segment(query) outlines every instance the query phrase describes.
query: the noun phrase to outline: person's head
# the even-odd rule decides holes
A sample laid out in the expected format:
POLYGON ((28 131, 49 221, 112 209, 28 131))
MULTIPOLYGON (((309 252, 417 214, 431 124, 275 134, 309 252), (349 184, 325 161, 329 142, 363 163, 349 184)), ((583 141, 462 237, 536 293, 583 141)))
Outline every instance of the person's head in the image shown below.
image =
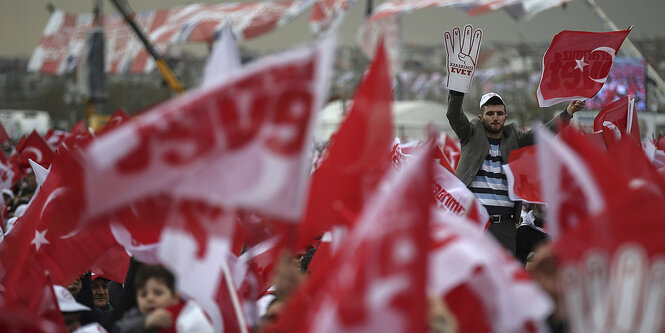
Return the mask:
POLYGON ((101 309, 107 309, 109 305, 109 291, 108 286, 109 280, 106 279, 98 275, 93 274, 92 279, 92 288, 94 300, 94 306, 101 309))
POLYGON ((74 298, 77 298, 82 286, 81 278, 79 277, 66 287, 70 293, 71 293, 74 298))
POLYGON ((482 96, 480 102, 480 113, 478 117, 483 124, 488 136, 499 135, 501 134, 506 120, 508 118, 505 105, 502 98, 498 94, 490 92, 482 96))
POLYGON ((172 273, 162 266, 156 265, 143 265, 137 269, 134 283, 136 290, 136 300, 139 311, 143 314, 147 314, 158 308, 164 308, 176 304, 181 300, 175 290, 175 279, 172 273))
POLYGON ((62 313, 67 332, 72 332, 81 327, 81 321, 80 319, 82 311, 90 311, 90 308, 77 302, 67 288, 58 285, 54 286, 54 291, 61 313, 62 313))

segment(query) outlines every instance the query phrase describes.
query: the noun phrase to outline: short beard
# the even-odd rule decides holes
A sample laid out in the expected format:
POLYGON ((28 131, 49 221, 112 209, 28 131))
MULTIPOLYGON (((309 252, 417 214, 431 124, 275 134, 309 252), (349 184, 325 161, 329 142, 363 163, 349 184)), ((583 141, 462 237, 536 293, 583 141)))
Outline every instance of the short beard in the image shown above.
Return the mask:
POLYGON ((503 128, 503 126, 500 127, 496 130, 491 127, 492 126, 484 123, 484 127, 487 133, 488 132, 493 134, 497 134, 502 132, 503 128))

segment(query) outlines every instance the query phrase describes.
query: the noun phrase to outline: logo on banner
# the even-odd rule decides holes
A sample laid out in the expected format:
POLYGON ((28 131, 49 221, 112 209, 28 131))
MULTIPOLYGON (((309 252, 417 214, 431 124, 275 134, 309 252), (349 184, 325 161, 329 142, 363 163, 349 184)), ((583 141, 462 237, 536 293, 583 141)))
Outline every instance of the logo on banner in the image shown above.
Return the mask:
POLYGON ((572 89, 584 86, 584 80, 590 80, 601 84, 606 81, 612 64, 615 57, 615 50, 608 47, 599 47, 592 50, 566 51, 554 54, 554 59, 549 63, 545 65, 554 72, 547 83, 547 88, 552 89, 559 89, 562 85, 568 89, 572 89))

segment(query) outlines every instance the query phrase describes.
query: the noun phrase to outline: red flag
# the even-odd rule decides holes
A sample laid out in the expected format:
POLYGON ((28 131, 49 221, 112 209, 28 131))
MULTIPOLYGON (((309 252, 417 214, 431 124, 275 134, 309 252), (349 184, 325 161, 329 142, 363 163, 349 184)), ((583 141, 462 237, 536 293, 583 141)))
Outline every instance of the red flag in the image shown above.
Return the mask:
POLYGON ((166 227, 162 233, 159 248, 159 260, 173 272, 178 282, 177 288, 180 293, 195 300, 207 313, 216 331, 236 331, 242 326, 247 326, 244 311, 241 306, 238 290, 241 281, 235 281, 232 269, 234 265, 233 255, 230 250, 230 243, 232 230, 228 230, 228 226, 234 226, 235 215, 203 204, 190 202, 179 209, 181 213, 189 215, 184 218, 170 218, 184 224, 166 227))
POLYGON ((25 168, 29 167, 28 159, 31 159, 45 168, 49 167, 54 157, 54 153, 51 149, 36 131, 33 131, 27 138, 20 149, 17 148, 19 156, 19 165, 25 168))
POLYGON ((377 192, 363 211, 357 223, 343 241, 331 264, 325 269, 314 274, 290 300, 282 314, 278 324, 283 332, 330 332, 349 331, 360 332, 403 331, 420 332, 426 331, 427 298, 425 292, 427 251, 430 241, 428 230, 432 200, 429 185, 432 174, 431 147, 427 148, 401 173, 393 174, 385 190, 377 192))
MULTIPOLYGON (((612 132, 615 127, 620 137, 622 133, 630 134, 638 143, 640 139, 639 122, 638 124, 637 114, 634 109, 634 100, 628 96, 626 96, 611 103, 601 110, 594 120, 594 131, 612 132)), ((606 142, 614 136, 614 141, 619 140, 613 135, 608 136, 604 135, 606 142)))
POLYGON ((538 131, 539 143, 537 154, 542 186, 542 195, 547 205, 547 229, 552 239, 556 239, 560 233, 575 227, 589 216, 597 214, 614 201, 618 195, 627 189, 627 182, 622 172, 616 168, 612 160, 605 154, 598 151, 592 143, 570 126, 560 131, 560 138, 554 138, 545 131, 538 131))
POLYGON ((309 19, 310 25, 315 34, 319 34, 324 32, 338 24, 348 9, 356 0, 317 0, 313 5, 309 19))
POLYGON ((305 157, 308 152, 314 116, 324 99, 332 42, 326 39, 314 47, 297 49, 247 66, 231 81, 200 89, 168 101, 102 135, 82 150, 79 159, 84 162, 84 192, 87 216, 98 216, 126 206, 130 203, 160 194, 206 202, 215 206, 251 208, 264 213, 295 220, 301 217, 309 166, 305 157))
POLYGON ((454 317, 453 321, 457 323, 458 332, 530 332, 526 328, 530 326, 542 327, 546 318, 551 312, 552 307, 549 299, 529 277, 513 256, 505 251, 492 237, 470 226, 469 222, 453 215, 437 215, 436 222, 430 229, 433 240, 428 257, 428 294, 436 296, 443 301, 454 317))
POLYGON ((439 138, 439 142, 442 147, 443 154, 448 160, 453 169, 453 173, 456 169, 461 155, 461 149, 460 142, 458 138, 453 138, 444 133, 443 132, 439 138))
POLYGON ((615 57, 621 45, 632 28, 626 30, 598 33, 594 32, 572 31, 564 30, 555 36, 543 57, 541 77, 537 91, 537 99, 540 107, 547 107, 565 101, 591 98, 599 92, 606 80, 615 57))
POLYGON ((558 265, 556 274, 560 287, 561 304, 565 307, 569 331, 615 332, 619 331, 648 332, 662 332, 665 324, 663 314, 663 304, 665 300, 665 246, 661 238, 665 231, 665 210, 662 199, 655 200, 643 192, 623 191, 621 200, 609 206, 599 214, 589 218, 577 228, 561 235, 554 248, 558 265))
POLYGON ((305 217, 301 226, 298 247, 302 248, 310 243, 315 238, 334 225, 351 225, 362 208, 366 198, 374 189, 389 166, 389 162, 386 157, 389 151, 392 134, 391 100, 392 100, 391 83, 387 57, 382 46, 377 49, 376 56, 358 89, 349 113, 337 132, 331 138, 329 147, 319 167, 312 176, 310 190, 305 217))
POLYGON ((100 131, 99 134, 105 133, 106 132, 116 127, 121 124, 130 119, 130 117, 123 108, 120 108, 116 110, 116 111, 110 118, 108 121, 100 131))
POLYGON ((633 190, 644 190, 651 196, 651 200, 665 200, 665 179, 659 174, 657 168, 649 160, 645 153, 637 143, 629 136, 622 136, 620 140, 609 147, 607 154, 613 161, 615 165, 620 171, 628 183, 627 186, 633 190))
POLYGON ((1 122, 0 124, 0 143, 4 143, 6 141, 10 139, 9 136, 1 122))
POLYGON ((541 186, 540 173, 534 167, 537 163, 536 151, 538 146, 532 145, 514 151, 509 155, 508 163, 502 166, 506 174, 508 185, 508 191, 510 199, 514 201, 525 201, 535 203, 544 203, 541 193, 541 186))
POLYGON ((69 134, 69 133, 63 131, 51 129, 47 133, 44 137, 44 139, 51 148, 55 150, 59 145, 69 134))
MULTIPOLYGON (((79 173, 80 169, 71 168, 63 169, 60 161, 71 157, 66 150, 61 150, 60 156, 56 160, 48 177, 12 231, 0 245, 0 282, 7 290, 7 297, 21 302, 33 297, 35 292, 34 285, 39 282, 45 270, 49 271, 54 284, 67 285, 80 275, 101 256, 118 245, 111 234, 108 225, 99 223, 65 235, 59 232, 59 226, 65 224, 76 225, 82 208, 67 197, 67 193, 73 189, 62 182, 62 173, 79 173)), ((76 165, 69 162, 68 166, 76 165)))
MULTIPOLYGON (((459 179, 455 174, 453 169, 448 160, 443 154, 438 144, 434 146, 432 151, 434 168, 431 186, 433 195, 437 206, 443 211, 456 215, 467 216, 467 221, 471 222, 481 230, 488 228, 489 218, 487 211, 478 201, 476 197, 459 179)), ((393 166, 398 170, 402 168, 414 158, 413 153, 420 149, 424 149, 422 145, 400 145, 399 139, 396 137, 392 152, 393 166)))

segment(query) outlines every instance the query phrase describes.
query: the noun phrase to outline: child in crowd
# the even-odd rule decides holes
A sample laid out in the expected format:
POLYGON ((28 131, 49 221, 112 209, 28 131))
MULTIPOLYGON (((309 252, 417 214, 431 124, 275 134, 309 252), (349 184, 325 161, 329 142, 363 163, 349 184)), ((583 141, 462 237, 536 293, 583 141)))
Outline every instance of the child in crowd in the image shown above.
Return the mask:
POLYGON ((113 327, 113 333, 154 332, 213 332, 212 326, 203 312, 197 305, 192 302, 183 303, 175 290, 175 279, 172 273, 162 266, 154 265, 144 265, 137 269, 134 284, 136 291, 136 297, 137 307, 125 313, 121 320, 117 321, 113 327))

